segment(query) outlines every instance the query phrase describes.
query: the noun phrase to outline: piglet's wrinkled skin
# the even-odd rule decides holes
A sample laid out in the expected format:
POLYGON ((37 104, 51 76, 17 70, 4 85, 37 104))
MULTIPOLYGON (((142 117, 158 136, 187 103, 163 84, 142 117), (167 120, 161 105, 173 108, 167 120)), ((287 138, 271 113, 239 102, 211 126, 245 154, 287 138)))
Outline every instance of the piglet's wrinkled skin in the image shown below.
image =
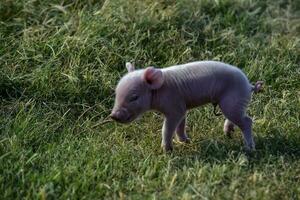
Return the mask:
POLYGON ((185 130, 186 116, 186 110, 209 103, 218 104, 223 114, 226 118, 224 125, 224 132, 229 135, 234 129, 234 125, 238 126, 242 131, 246 149, 249 150, 255 150, 255 144, 251 133, 252 127, 252 122, 251 118, 247 116, 246 111, 247 106, 251 99, 251 93, 260 91, 263 82, 258 81, 255 86, 251 85, 243 72, 238 68, 221 62, 211 61, 199 61, 160 69, 152 67, 148 67, 145 69, 135 70, 131 63, 126 63, 128 73, 121 78, 116 88, 116 95, 115 104, 112 111, 111 116, 114 120, 123 123, 128 123, 134 120, 141 114, 149 110, 156 110, 164 114, 165 117, 162 130, 162 146, 166 152, 172 150, 172 141, 174 133, 176 132, 177 138, 180 142, 190 142, 185 130))

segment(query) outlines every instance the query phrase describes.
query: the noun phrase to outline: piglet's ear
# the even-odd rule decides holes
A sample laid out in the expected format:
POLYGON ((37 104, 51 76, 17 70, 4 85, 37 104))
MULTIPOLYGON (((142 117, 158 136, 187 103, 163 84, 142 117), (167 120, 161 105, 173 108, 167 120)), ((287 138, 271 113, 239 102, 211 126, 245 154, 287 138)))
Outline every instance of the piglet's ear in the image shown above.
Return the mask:
POLYGON ((131 72, 135 70, 135 68, 133 64, 129 62, 126 62, 126 67, 129 73, 130 72, 131 72))
POLYGON ((162 71, 153 67, 147 67, 144 72, 143 74, 143 78, 146 83, 148 84, 151 89, 159 89, 162 85, 164 81, 164 79, 162 71))

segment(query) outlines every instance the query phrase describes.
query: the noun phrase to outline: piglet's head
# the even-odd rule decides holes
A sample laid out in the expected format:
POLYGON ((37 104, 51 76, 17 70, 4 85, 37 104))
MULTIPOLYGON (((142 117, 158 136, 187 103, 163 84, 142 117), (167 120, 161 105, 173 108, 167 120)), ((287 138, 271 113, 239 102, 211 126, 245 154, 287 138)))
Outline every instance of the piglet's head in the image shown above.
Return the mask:
POLYGON ((121 123, 129 123, 135 119, 141 114, 145 112, 150 109, 151 105, 152 94, 152 90, 157 90, 163 85, 164 79, 162 71, 153 67, 148 67, 145 69, 139 70, 135 70, 133 65, 130 63, 126 63, 126 67, 128 71, 126 75, 122 77, 117 86, 115 92, 116 92, 115 103, 113 109, 111 113, 111 118, 121 123))

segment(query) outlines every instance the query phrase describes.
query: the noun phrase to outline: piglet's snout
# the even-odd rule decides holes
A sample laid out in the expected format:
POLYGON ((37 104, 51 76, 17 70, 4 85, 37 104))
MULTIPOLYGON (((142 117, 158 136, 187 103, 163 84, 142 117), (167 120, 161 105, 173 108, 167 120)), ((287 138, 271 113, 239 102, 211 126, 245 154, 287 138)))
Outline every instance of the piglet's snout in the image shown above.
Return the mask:
POLYGON ((116 121, 123 122, 121 121, 126 121, 129 117, 129 115, 126 109, 120 108, 122 109, 115 110, 114 112, 114 109, 110 115, 111 118, 116 121))
POLYGON ((118 111, 116 112, 112 112, 110 115, 110 117, 114 120, 116 120, 118 117, 118 111))

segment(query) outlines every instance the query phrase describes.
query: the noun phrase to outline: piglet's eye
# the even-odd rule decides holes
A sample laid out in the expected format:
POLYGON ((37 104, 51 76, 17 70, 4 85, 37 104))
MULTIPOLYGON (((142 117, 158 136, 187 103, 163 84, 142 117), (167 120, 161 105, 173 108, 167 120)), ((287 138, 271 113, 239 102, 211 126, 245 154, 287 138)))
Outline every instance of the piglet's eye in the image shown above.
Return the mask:
POLYGON ((132 102, 136 101, 139 97, 136 95, 132 95, 134 96, 130 96, 132 97, 128 100, 131 102, 132 102))

